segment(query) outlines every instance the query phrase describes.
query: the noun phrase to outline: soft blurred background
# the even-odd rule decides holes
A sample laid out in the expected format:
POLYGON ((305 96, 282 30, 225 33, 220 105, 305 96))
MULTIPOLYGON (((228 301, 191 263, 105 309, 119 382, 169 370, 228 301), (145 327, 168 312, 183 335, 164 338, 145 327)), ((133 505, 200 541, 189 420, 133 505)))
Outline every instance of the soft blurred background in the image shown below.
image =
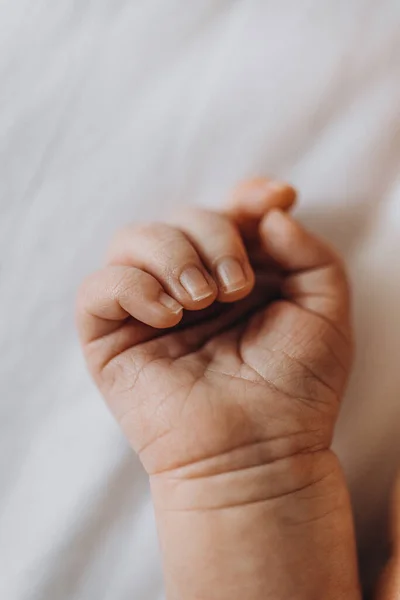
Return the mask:
POLYGON ((353 279, 358 352, 355 371, 341 415, 335 445, 344 465, 352 493, 364 580, 369 587, 387 552, 387 512, 390 490, 400 457, 400 0, 82 0, 0 0, 0 598, 11 600, 160 600, 163 596, 156 536, 146 478, 91 382, 83 364, 73 323, 74 294, 81 279, 99 265, 114 228, 132 220, 159 218, 174 204, 195 202, 219 207, 233 184, 246 176, 271 175, 289 180, 302 191, 298 215, 311 228, 328 237, 345 255, 353 279))

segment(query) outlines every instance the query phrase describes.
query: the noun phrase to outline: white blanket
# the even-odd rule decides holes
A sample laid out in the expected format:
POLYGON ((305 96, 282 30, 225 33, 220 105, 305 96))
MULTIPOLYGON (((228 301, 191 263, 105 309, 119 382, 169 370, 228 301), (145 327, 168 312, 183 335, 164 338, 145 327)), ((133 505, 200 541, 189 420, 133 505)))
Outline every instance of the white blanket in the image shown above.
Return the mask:
POLYGON ((363 563, 371 578, 386 549, 384 536, 390 487, 400 462, 400 175, 400 0, 107 0, 0 0, 0 381, 1 397, 0 486, 0 598, 6 600, 160 600, 162 589, 156 535, 146 479, 85 371, 72 320, 75 290, 83 276, 98 266, 113 229, 131 220, 158 218, 177 202, 220 205, 233 183, 249 175, 269 174, 289 180, 303 192, 298 213, 304 222, 333 241, 345 254, 353 280, 358 354, 355 370, 337 431, 336 448, 342 458, 351 488, 363 563))

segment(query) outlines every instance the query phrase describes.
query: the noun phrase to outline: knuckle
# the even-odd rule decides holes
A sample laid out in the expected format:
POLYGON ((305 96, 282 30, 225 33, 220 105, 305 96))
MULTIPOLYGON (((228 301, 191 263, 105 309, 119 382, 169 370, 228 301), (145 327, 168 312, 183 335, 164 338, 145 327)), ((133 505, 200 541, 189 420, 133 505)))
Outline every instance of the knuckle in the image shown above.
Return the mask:
POLYGON ((125 268, 127 269, 122 269, 111 290, 113 296, 117 298, 121 298, 125 296, 130 295, 133 289, 137 290, 138 284, 137 277, 135 271, 129 268, 125 268))
POLYGON ((107 261, 112 264, 126 264, 127 257, 130 262, 135 262, 135 258, 139 257, 141 263, 157 263, 160 267, 171 261, 176 254, 176 247, 178 243, 184 239, 184 234, 173 227, 164 223, 156 222, 150 222, 133 225, 120 229, 114 236, 110 244, 107 255, 107 261))

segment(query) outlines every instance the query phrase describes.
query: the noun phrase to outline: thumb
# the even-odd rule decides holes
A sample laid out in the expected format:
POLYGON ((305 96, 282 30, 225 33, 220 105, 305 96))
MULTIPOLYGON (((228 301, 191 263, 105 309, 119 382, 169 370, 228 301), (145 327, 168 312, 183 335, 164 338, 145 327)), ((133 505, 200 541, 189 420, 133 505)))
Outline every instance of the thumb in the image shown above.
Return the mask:
MULTIPOLYGON (((281 301, 268 306, 258 333, 259 344, 265 344, 265 340, 273 340, 274 352, 282 352, 305 370, 301 378, 314 377, 330 391, 329 398, 338 400, 342 397, 350 369, 353 351, 349 287, 344 264, 331 247, 309 232, 288 214, 279 210, 270 210, 260 224, 260 236, 265 254, 265 271, 269 271, 271 262, 275 263, 277 272, 282 272, 281 301), (278 330, 280 335, 271 338, 271 331, 278 330)), ((262 271, 261 261, 259 267, 262 271)))
POLYGON ((392 517, 392 529, 393 535, 392 539, 393 549, 393 555, 382 577, 377 600, 400 600, 400 476, 399 476, 395 490, 393 502, 392 517))
POLYGON ((286 278, 283 290, 284 296, 302 308, 318 315, 341 333, 343 338, 350 338, 350 293, 344 264, 341 259, 329 245, 309 232, 298 222, 285 212, 273 209, 269 211, 260 224, 260 235, 264 250, 266 261, 273 260, 278 268, 285 272, 286 278))

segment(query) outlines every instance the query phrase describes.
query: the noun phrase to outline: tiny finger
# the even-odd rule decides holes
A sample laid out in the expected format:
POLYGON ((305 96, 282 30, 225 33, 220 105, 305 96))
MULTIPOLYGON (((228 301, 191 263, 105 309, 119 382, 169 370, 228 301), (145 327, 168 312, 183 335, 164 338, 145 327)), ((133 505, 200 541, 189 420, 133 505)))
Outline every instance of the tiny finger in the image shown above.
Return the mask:
POLYGON ((234 223, 228 218, 220 213, 206 210, 191 209, 182 211, 173 220, 174 224, 182 230, 195 247, 202 260, 218 285, 218 301, 223 302, 234 302, 247 296, 251 291, 254 285, 254 274, 240 232, 234 223))
POLYGON ((228 202, 227 213, 236 223, 247 240, 255 239, 258 235, 258 226, 260 221, 268 211, 274 208, 286 211, 291 209, 295 203, 297 195, 296 190, 290 185, 267 178, 255 178, 241 183, 237 186, 228 202))
POLYGON ((174 227, 160 223, 153 223, 148 225, 136 226, 129 226, 120 231, 112 243, 109 254, 109 263, 135 267, 142 270, 156 278, 168 294, 179 302, 185 309, 192 310, 202 309, 212 304, 216 298, 217 288, 214 281, 193 245, 183 232, 174 227))
POLYGON ((182 318, 183 308, 175 299, 168 295, 156 279, 150 275, 136 268, 123 266, 111 266, 89 276, 80 288, 77 304, 77 323, 82 343, 88 343, 112 332, 119 328, 122 322, 131 317, 140 322, 155 328, 167 328, 176 325, 182 318))

